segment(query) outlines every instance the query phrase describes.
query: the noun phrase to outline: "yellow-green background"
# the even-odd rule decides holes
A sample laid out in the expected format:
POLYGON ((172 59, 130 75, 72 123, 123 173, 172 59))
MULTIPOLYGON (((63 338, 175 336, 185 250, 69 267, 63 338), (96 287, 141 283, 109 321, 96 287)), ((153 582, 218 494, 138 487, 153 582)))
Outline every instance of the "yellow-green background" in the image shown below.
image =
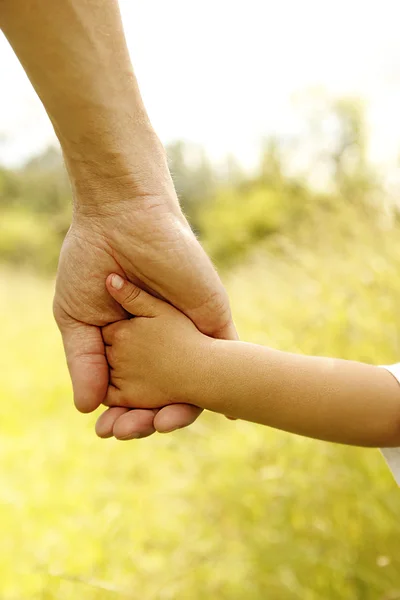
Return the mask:
MULTIPOLYGON (((19 171, 0 170, 0 303, 1 325, 0 364, 0 598, 5 599, 131 599, 395 600, 400 598, 400 493, 377 450, 354 449, 313 441, 213 415, 203 415, 190 429, 131 443, 97 439, 92 429, 97 415, 83 416, 74 410, 60 339, 51 315, 54 268, 59 246, 69 220, 69 192, 56 155, 51 152, 19 171)), ((275 139, 265 146, 258 173, 244 174, 230 161, 228 177, 218 177, 203 156, 195 169, 185 164, 183 146, 170 148, 173 172, 186 212, 218 265, 231 297, 234 315, 241 338, 293 351, 358 359, 376 363, 399 360, 400 242, 399 212, 366 157, 361 112, 353 103, 344 103, 330 109, 340 125, 336 147, 331 149, 332 174, 325 193, 315 190, 305 178, 288 176, 285 154, 275 139)))

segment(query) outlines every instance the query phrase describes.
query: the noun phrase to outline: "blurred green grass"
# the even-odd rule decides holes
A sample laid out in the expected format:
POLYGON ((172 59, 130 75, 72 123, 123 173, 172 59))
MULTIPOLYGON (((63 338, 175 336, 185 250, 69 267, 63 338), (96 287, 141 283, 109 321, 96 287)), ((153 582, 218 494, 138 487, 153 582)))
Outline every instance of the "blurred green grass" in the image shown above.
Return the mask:
MULTIPOLYGON (((74 409, 60 338, 51 316, 52 282, 43 276, 54 273, 60 246, 71 219, 69 184, 58 151, 50 150, 18 170, 0 169, 0 309, 1 313, 0 460, 0 598, 6 600, 134 599, 303 600, 400 600, 399 492, 378 450, 347 448, 305 439, 214 415, 203 415, 190 429, 129 443, 97 439, 94 434, 95 415, 79 415, 74 409)), ((231 161, 224 176, 201 155, 198 164, 192 164, 181 142, 169 148, 170 167, 185 211, 206 248, 222 270, 241 338, 290 351, 355 359, 378 364, 400 360, 400 321, 397 314, 400 295, 400 208, 385 191, 384 179, 368 161, 366 128, 358 102, 335 102, 323 116, 337 123, 335 140, 316 139, 311 130, 303 141, 318 142, 322 152, 315 158, 332 173, 323 193, 311 186, 306 175, 290 175, 290 151, 282 140, 269 140, 255 173, 244 173, 231 161)))
MULTIPOLYGON (((204 415, 189 429, 136 442, 101 441, 92 433, 96 415, 80 416, 74 409, 59 336, 51 315, 52 283, 30 274, 4 268, 0 275, 0 308, 2 316, 1 372, 0 499, 0 597, 5 600, 144 598, 148 600, 181 599, 358 600, 394 600, 400 597, 400 496, 378 450, 347 448, 300 438, 251 424, 228 421, 218 415, 204 415)), ((400 292, 390 255, 398 256, 394 235, 389 254, 383 254, 379 239, 353 250, 351 262, 344 244, 329 261, 319 252, 295 249, 293 259, 260 251, 225 278, 241 337, 280 348, 383 362, 399 358, 398 329, 393 321, 400 292)))

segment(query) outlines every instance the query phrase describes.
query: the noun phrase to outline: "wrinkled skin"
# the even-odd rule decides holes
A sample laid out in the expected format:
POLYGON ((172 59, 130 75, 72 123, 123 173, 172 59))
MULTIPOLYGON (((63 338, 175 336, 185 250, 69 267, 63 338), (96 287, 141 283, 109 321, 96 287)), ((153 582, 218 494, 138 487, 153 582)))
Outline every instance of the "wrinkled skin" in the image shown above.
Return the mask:
MULTIPOLYGON (((120 274, 144 289, 165 299, 186 314, 202 332, 214 337, 234 339, 236 335, 226 293, 211 263, 193 234, 177 203, 146 197, 135 201, 131 199, 105 205, 100 211, 87 209, 76 212, 61 251, 54 302, 54 315, 62 335, 68 365, 73 385, 75 406, 82 412, 91 412, 102 404, 107 394, 109 372, 100 327, 129 317, 108 293, 105 286, 106 276, 113 272, 120 274)), ((148 436, 155 431, 165 432, 189 425, 197 418, 202 410, 191 405, 169 405, 158 410, 133 409, 125 418, 125 439, 148 436)), ((112 407, 101 417, 97 426, 97 433, 102 437, 113 436, 113 427, 117 419, 128 410, 122 407, 112 407)))

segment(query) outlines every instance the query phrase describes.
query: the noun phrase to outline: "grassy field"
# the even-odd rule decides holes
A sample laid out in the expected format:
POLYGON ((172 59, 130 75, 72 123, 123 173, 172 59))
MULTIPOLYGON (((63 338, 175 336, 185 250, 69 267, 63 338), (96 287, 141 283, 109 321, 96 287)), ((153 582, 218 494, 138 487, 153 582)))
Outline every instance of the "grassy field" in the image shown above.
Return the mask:
MULTIPOLYGON (((378 451, 347 448, 304 439, 245 423, 228 421, 219 416, 205 415, 190 429, 131 443, 98 440, 92 431, 96 415, 84 416, 75 412, 58 332, 51 317, 52 283, 4 270, 0 276, 1 346, 0 524, 0 596, 2 600, 105 599, 124 598, 152 600, 225 600, 400 600, 400 494, 378 451)), ((243 338, 291 350, 321 354, 334 354, 378 362, 400 360, 399 327, 392 319, 398 312, 400 284, 393 284, 396 268, 379 259, 365 260, 367 249, 359 248, 359 257, 352 254, 351 269, 344 246, 335 263, 321 271, 322 257, 316 263, 311 252, 299 258, 293 248, 293 261, 260 257, 230 275, 227 281, 239 330, 243 338)))

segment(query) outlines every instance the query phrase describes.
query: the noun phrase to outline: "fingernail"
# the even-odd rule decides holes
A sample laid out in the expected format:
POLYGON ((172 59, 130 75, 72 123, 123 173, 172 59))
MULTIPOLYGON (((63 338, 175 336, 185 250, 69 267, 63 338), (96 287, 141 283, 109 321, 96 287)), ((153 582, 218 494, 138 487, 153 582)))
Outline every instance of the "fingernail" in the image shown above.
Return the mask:
POLYGON ((111 285, 114 289, 119 290, 123 287, 124 283, 124 282, 123 278, 116 274, 113 274, 111 278, 111 285))

